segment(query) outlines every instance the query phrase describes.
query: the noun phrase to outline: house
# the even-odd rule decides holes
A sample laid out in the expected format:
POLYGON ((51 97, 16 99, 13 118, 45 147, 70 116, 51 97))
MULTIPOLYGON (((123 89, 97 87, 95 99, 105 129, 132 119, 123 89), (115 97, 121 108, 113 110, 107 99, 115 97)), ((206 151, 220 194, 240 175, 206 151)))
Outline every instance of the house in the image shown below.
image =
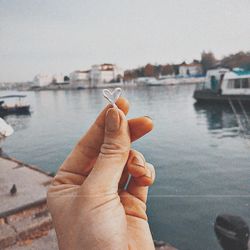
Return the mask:
POLYGON ((91 83, 92 86, 95 86, 99 84, 104 83, 121 82, 123 78, 124 73, 122 69, 118 68, 115 64, 111 64, 105 63, 106 64, 97 65, 93 65, 90 71, 90 75, 91 83))
POLYGON ((180 65, 179 66, 179 76, 185 77, 190 76, 201 76, 202 74, 202 67, 200 63, 192 62, 194 63, 187 64, 184 62, 180 65))
POLYGON ((34 77, 33 82, 33 86, 39 87, 43 87, 48 85, 52 83, 53 78, 52 75, 44 74, 38 74, 34 77))
POLYGON ((61 83, 64 82, 64 78, 62 74, 53 75, 47 74, 37 74, 34 78, 32 84, 33 82, 33 86, 38 87, 42 87, 47 86, 51 84, 61 83))
POLYGON ((90 70, 78 70, 71 72, 69 76, 70 80, 70 84, 77 85, 77 87, 83 87, 87 85, 89 85, 90 81, 90 70))
POLYGON ((64 83, 64 76, 61 74, 56 74, 52 76, 52 84, 59 84, 64 83))

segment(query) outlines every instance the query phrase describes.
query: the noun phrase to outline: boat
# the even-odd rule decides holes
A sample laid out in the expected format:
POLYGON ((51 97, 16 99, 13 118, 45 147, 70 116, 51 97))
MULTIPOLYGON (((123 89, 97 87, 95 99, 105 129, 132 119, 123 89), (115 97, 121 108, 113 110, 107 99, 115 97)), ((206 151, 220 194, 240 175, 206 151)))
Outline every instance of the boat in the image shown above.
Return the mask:
POLYGON ((239 68, 235 68, 231 70, 224 68, 217 69, 208 70, 204 84, 198 85, 194 92, 193 96, 196 101, 202 103, 230 103, 235 101, 240 102, 244 102, 250 103, 250 72, 239 68))
POLYGON ((11 114, 30 114, 30 105, 24 104, 23 104, 21 100, 27 96, 25 95, 8 95, 4 96, 0 96, 0 116, 5 116, 11 114), (18 102, 13 105, 9 105, 5 104, 5 99, 10 99, 13 98, 17 98, 18 100, 18 102))

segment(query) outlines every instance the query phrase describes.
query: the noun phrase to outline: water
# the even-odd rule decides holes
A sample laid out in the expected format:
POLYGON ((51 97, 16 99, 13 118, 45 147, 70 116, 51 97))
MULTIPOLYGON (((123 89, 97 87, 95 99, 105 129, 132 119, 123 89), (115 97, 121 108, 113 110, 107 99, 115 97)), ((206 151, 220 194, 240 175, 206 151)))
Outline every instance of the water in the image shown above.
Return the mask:
MULTIPOLYGON (((194 85, 175 87, 177 86, 164 87, 130 88, 126 89, 124 95, 129 99, 131 106, 128 117, 147 115, 154 120, 155 127, 153 131, 138 142, 134 143, 133 147, 143 153, 148 161, 155 165, 157 174, 156 180, 150 191, 148 207, 149 222, 155 239, 165 240, 182 250, 220 250, 213 232, 213 223, 217 214, 226 212, 239 215, 245 218, 250 226, 250 141, 239 134, 236 120, 230 108, 217 106, 213 107, 205 107, 195 106, 192 97, 194 85)), ((80 137, 94 120, 97 114, 107 102, 102 98, 101 90, 83 90, 79 91, 33 92, 27 93, 33 112, 30 116, 10 116, 6 118, 16 131, 14 135, 2 142, 2 147, 6 153, 22 161, 36 165, 47 171, 55 171, 80 137)))

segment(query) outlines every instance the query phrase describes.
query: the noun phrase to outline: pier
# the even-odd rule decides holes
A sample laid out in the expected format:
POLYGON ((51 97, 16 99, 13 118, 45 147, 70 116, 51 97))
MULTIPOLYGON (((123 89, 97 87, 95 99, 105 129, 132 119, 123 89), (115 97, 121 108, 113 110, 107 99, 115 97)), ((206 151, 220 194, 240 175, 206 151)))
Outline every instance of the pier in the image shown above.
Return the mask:
POLYGON ((47 173, 43 172, 37 168, 23 163, 8 157, 0 157, 0 197, 1 201, 0 206, 0 249, 3 249, 11 247, 10 249, 17 249, 22 246, 29 244, 34 240, 48 234, 52 226, 52 222, 46 206, 46 192, 52 178, 47 173))

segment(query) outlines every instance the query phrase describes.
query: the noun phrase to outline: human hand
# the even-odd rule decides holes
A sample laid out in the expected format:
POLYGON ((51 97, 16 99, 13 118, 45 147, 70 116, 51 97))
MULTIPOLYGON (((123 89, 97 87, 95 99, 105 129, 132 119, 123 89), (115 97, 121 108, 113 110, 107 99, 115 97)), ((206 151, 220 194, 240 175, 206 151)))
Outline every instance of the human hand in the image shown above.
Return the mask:
POLYGON ((145 162, 144 157, 138 152, 130 149, 130 145, 131 141, 138 139, 152 129, 152 121, 146 117, 141 117, 127 121, 124 114, 128 112, 128 104, 125 99, 121 98, 116 103, 120 110, 112 108, 110 105, 104 109, 86 134, 79 142, 62 165, 54 179, 53 183, 48 192, 48 204, 56 231, 60 249, 154 249, 153 241, 147 220, 146 211, 146 204, 148 186, 153 183, 155 174, 153 166, 145 162), (127 185, 128 177, 130 173, 132 177, 127 185), (135 163, 132 160, 137 159, 135 163))

